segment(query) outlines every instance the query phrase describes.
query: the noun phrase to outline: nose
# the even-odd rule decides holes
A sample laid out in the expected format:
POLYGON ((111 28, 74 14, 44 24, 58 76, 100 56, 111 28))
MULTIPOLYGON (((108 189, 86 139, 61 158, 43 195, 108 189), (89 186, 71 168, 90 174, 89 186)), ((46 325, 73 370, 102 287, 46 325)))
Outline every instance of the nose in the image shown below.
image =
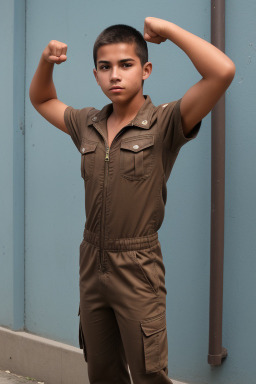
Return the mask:
POLYGON ((112 68, 110 78, 111 76, 111 82, 120 81, 121 79, 120 74, 120 70, 119 72, 118 67, 114 66, 112 68))

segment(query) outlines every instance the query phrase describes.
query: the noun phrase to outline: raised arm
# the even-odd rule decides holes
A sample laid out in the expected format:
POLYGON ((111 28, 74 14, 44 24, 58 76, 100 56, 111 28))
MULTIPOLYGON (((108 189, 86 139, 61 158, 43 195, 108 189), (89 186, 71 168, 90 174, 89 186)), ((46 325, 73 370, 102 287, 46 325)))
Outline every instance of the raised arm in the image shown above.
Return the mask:
POLYGON ((64 112, 67 107, 68 106, 57 99, 57 95, 52 76, 53 72, 54 64, 60 64, 66 60, 67 45, 58 41, 52 40, 43 51, 38 67, 34 75, 30 86, 29 93, 30 99, 32 104, 39 113, 52 124, 69 135, 69 133, 64 121, 64 112))
POLYGON ((189 134, 197 123, 210 112, 219 99, 224 93, 234 78, 235 72, 235 64, 224 53, 210 43, 172 23, 164 20, 151 17, 145 18, 144 37, 146 41, 158 44, 168 39, 181 48, 188 56, 202 77, 202 79, 191 87, 182 98, 180 106, 184 136, 190 135, 189 134))

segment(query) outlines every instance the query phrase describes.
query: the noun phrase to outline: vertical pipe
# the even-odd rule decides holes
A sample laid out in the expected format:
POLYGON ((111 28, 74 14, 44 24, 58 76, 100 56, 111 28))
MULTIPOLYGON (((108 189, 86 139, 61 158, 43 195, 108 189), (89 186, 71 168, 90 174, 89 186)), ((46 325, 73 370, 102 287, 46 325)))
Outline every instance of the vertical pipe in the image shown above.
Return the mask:
MULTIPOLYGON (((227 350, 222 347, 222 319, 223 297, 223 270, 224 248, 224 210, 225 188, 225 96, 224 94, 213 109, 211 115, 211 173, 211 245, 210 256, 211 260, 210 265, 210 293, 209 328, 209 344, 208 363, 212 365, 221 365, 222 361, 227 355, 227 350)), ((211 0, 211 43, 224 52, 225 50, 225 0, 211 0)))

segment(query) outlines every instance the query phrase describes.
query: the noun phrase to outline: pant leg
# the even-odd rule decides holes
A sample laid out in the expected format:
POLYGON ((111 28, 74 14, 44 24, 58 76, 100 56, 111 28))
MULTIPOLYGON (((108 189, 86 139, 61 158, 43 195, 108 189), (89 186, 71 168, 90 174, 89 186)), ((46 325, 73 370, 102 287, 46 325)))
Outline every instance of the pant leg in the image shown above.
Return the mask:
POLYGON ((107 297, 111 304, 115 312, 127 360, 130 370, 132 378, 134 384, 170 384, 172 383, 168 376, 168 347, 166 321, 166 297, 167 291, 165 287, 165 269, 162 257, 160 243, 155 241, 152 246, 143 245, 142 249, 115 251, 107 251, 105 257, 107 297))
POLYGON ((90 383, 105 384, 129 384, 131 383, 125 354, 118 325, 116 321, 115 314, 111 308, 98 308, 92 312, 89 310, 80 311, 81 321, 84 326, 83 334, 86 352, 86 356, 88 375, 90 383))
POLYGON ((83 349, 86 362, 89 380, 91 384, 130 384, 131 382, 125 354, 119 329, 114 312, 106 300, 105 295, 104 279, 99 273, 98 267, 99 265, 99 256, 98 249, 92 245, 83 241, 80 247, 80 345, 83 349))
POLYGON ((143 332, 140 321, 132 320, 116 315, 128 362, 132 378, 134 384, 170 384, 172 383, 168 376, 167 330, 164 324, 165 314, 163 312, 155 321, 149 318, 145 319, 148 324, 146 330, 146 336, 143 332))

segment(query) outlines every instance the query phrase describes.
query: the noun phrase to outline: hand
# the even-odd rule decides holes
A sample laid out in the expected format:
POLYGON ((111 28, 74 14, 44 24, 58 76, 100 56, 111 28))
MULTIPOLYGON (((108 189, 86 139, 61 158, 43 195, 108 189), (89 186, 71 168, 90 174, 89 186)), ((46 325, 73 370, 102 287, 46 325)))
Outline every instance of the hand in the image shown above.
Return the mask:
POLYGON ((55 64, 60 64, 65 61, 67 60, 66 51, 67 53, 67 45, 61 42, 55 40, 51 40, 45 49, 44 48, 43 55, 44 59, 49 62, 55 64))
POLYGON ((166 22, 164 20, 152 17, 148 17, 145 19, 144 28, 144 39, 149 42, 159 44, 162 42, 166 41, 166 37, 164 37, 164 25, 166 22))

